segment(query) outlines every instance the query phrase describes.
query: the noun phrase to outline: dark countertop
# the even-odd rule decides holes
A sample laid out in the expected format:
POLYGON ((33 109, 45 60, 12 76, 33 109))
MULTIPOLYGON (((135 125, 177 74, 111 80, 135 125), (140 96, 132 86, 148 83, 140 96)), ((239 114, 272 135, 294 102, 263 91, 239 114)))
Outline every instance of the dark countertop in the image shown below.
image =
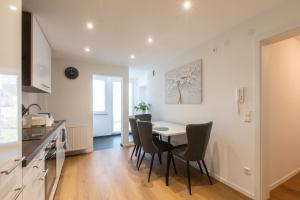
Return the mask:
POLYGON ((59 121, 55 121, 51 127, 41 127, 27 128, 22 130, 23 139, 22 144, 22 152, 23 158, 25 155, 25 159, 22 163, 23 167, 27 166, 32 160, 48 142, 54 138, 50 136, 54 135, 53 134, 57 129, 59 127, 65 122, 65 120, 61 120, 59 121), (43 135, 42 139, 36 140, 24 140, 25 135, 31 135, 43 135))

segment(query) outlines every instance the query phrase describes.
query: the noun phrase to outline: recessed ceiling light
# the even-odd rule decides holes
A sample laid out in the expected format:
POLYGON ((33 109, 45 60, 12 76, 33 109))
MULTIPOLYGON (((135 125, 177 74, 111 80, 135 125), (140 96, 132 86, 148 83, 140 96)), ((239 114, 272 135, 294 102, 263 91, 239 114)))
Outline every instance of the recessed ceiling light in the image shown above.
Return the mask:
POLYGON ((90 48, 88 47, 87 46, 84 50, 86 51, 84 52, 90 52, 90 48))
POLYGON ((131 54, 130 57, 130 59, 135 59, 135 55, 133 54, 131 54))
POLYGON ((13 11, 17 11, 17 7, 14 5, 9 5, 9 9, 13 11))
POLYGON ((153 38, 151 37, 150 36, 147 40, 148 43, 153 43, 153 38))
POLYGON ((190 9, 192 5, 190 1, 188 0, 187 0, 183 2, 183 7, 185 10, 189 10, 190 9))
POLYGON ((94 27, 93 23, 89 22, 88 22, 86 26, 87 26, 88 29, 92 30, 94 27))

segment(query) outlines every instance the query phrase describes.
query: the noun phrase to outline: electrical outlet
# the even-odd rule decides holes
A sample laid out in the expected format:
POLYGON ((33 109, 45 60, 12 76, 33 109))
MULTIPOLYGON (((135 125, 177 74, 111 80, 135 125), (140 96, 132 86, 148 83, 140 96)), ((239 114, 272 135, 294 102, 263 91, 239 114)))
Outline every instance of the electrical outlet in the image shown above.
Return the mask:
POLYGON ((252 175, 251 170, 250 168, 246 167, 244 167, 244 174, 250 176, 252 175))

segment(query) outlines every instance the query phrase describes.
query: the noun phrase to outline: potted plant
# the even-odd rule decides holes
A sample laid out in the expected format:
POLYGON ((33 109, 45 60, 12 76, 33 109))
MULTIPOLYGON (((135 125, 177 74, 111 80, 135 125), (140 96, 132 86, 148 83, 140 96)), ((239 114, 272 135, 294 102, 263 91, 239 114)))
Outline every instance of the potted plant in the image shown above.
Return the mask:
POLYGON ((139 112, 143 112, 141 113, 144 114, 148 111, 150 110, 151 105, 149 104, 144 103, 146 102, 140 102, 138 105, 134 106, 135 111, 139 112))

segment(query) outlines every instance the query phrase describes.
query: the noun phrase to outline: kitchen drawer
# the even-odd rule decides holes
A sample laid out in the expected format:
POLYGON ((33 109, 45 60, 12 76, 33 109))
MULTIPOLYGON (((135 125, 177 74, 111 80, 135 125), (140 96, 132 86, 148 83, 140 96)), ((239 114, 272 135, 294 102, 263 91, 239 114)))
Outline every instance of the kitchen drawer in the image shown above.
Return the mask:
POLYGON ((24 189, 23 196, 23 200, 44 200, 45 198, 45 184, 44 180, 40 179, 40 178, 42 175, 42 173, 39 174, 41 175, 33 179, 32 183, 30 185, 26 185, 26 188, 24 189))
POLYGON ((42 179, 45 173, 44 168, 45 170, 44 151, 45 150, 41 150, 37 155, 29 164, 29 165, 24 168, 23 169, 23 184, 27 187, 24 189, 23 196, 23 200, 44 200, 45 198, 45 181, 46 180, 42 179))
POLYGON ((9 169, 13 169, 12 170, 9 174, 0 174, 0 191, 1 191, 0 195, 0 199, 12 199, 12 197, 18 192, 14 189, 20 188, 22 183, 22 162, 10 162, 9 165, 3 166, 0 170, 1 171, 9 169), (13 167, 16 166, 15 168, 13 167))
MULTIPOLYGON (((18 196, 19 190, 16 189, 23 187, 22 186, 22 166, 20 165, 8 175, 3 175, 5 174, 0 175, 0 191, 1 191, 0 195, 0 199, 3 200, 11 200, 18 196)), ((21 190, 20 192, 22 192, 21 190)))
POLYGON ((23 182, 25 185, 32 184, 33 181, 39 178, 40 174, 41 174, 45 167, 44 160, 44 150, 41 150, 37 155, 29 164, 29 165, 23 168, 23 182))

